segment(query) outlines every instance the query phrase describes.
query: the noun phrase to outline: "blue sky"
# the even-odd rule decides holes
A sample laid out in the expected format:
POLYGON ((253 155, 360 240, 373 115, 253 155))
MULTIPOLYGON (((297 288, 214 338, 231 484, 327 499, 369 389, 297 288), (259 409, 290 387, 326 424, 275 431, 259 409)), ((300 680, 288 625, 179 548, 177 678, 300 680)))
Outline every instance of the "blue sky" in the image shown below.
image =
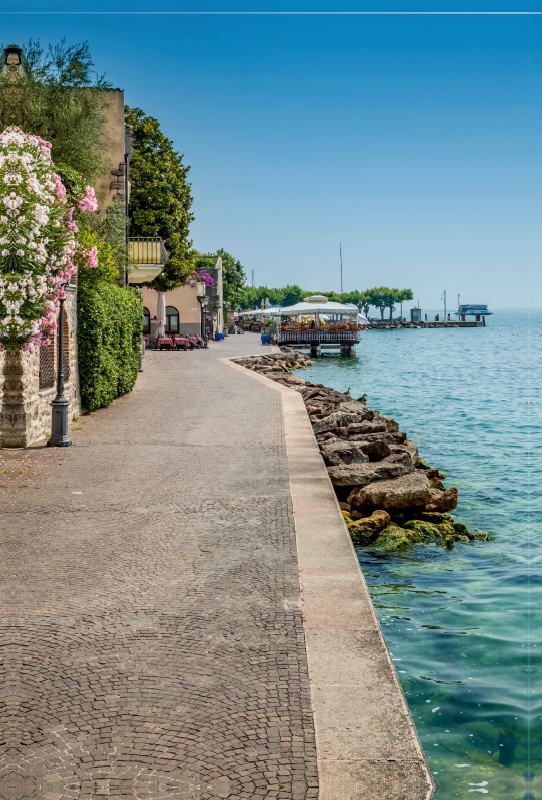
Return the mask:
MULTIPOLYGON (((443 288, 447 290, 449 308, 460 292, 462 302, 485 302, 499 308, 541 306, 541 144, 542 124, 541 61, 542 15, 234 15, 66 14, 65 10, 122 11, 330 10, 331 5, 320 2, 229 2, 188 3, 96 2, 22 2, 16 7, 27 14, 0 12, 3 44, 39 37, 43 43, 89 41, 98 71, 125 90, 126 102, 156 117, 190 166, 196 219, 192 228, 194 245, 208 252, 222 246, 237 256, 258 284, 279 285, 294 281, 311 290, 339 289, 339 241, 343 247, 344 290, 384 284, 412 288, 424 308, 439 308, 443 288)), ((415 10, 519 10, 508 3, 416 3, 415 10)), ((413 10, 406 2, 342 3, 332 10, 413 10)), ((542 11, 542 2, 530 1, 521 10, 542 11)))

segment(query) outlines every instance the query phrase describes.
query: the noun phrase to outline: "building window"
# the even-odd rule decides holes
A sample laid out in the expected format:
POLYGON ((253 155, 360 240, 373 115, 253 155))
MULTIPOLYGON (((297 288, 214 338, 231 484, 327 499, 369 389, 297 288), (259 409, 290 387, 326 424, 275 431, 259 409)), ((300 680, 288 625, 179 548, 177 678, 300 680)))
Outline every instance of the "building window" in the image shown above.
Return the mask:
POLYGON ((151 328, 150 313, 148 308, 144 307, 143 312, 143 334, 150 334, 151 328))
POLYGON ((166 309, 166 325, 165 327, 166 333, 179 333, 179 315, 177 309, 173 307, 167 306, 166 309))

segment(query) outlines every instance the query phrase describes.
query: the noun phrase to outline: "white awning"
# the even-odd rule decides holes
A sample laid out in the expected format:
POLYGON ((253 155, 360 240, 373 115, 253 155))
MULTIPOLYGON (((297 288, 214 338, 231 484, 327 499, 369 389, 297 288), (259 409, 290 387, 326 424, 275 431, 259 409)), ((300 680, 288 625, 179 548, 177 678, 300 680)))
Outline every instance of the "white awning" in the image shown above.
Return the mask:
POLYGON ((354 304, 343 304, 331 301, 324 302, 320 301, 316 302, 310 302, 304 301, 294 305, 275 310, 275 314, 282 316, 299 316, 315 314, 320 314, 333 315, 337 314, 348 315, 357 315, 359 311, 358 307, 354 304))

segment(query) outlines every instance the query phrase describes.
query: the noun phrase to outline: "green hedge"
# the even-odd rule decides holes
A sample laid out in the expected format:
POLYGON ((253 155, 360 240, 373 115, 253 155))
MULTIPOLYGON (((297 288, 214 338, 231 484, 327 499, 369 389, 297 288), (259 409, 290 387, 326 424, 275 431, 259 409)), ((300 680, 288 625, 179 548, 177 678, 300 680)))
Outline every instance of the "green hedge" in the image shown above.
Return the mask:
POLYGON ((93 287, 79 286, 77 304, 78 313, 77 338, 81 396, 83 408, 90 411, 107 406, 118 396, 127 392, 134 386, 138 372, 142 334, 143 305, 140 293, 136 289, 105 283, 93 287))

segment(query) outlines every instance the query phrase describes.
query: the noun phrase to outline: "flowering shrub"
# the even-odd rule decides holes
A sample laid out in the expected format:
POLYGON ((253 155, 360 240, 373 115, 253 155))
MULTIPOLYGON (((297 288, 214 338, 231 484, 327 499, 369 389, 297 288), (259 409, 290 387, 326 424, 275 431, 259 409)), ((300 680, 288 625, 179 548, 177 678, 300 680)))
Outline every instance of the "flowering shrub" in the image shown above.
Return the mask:
POLYGON ((90 186, 85 186, 85 195, 79 200, 78 205, 79 210, 83 212, 95 212, 98 208, 98 204, 96 198, 94 189, 90 186))
MULTIPOLYGON (((29 135, 14 127, 8 127, 0 136, 0 342, 3 346, 31 350, 36 346, 48 343, 48 335, 56 328, 59 300, 65 296, 64 285, 77 270, 74 260, 76 249, 75 235, 78 229, 74 216, 75 208, 68 205, 66 189, 59 176, 55 173, 50 154, 51 145, 38 136, 29 135)), ((81 210, 95 210, 97 206, 93 190, 89 186, 78 204, 81 210)), ((83 255, 88 266, 97 266, 96 249, 83 255)))
POLYGON ((63 283, 77 270, 71 261, 75 247, 73 223, 65 203, 65 191, 60 180, 54 173, 50 155, 50 145, 39 137, 26 135, 16 128, 7 128, 0 136, 0 277, 0 341, 4 346, 31 348, 56 327, 56 314, 59 300, 63 295, 63 283))
POLYGON ((78 270, 78 287, 87 286, 95 286, 102 282, 117 283, 119 274, 114 258, 114 248, 102 240, 97 232, 91 230, 83 225, 77 235, 77 240, 73 260, 78 270))
POLYGON ((200 270, 199 272, 195 271, 190 277, 192 279, 196 279, 196 280, 204 283, 209 286, 215 286, 214 282, 210 275, 204 270, 200 270))

